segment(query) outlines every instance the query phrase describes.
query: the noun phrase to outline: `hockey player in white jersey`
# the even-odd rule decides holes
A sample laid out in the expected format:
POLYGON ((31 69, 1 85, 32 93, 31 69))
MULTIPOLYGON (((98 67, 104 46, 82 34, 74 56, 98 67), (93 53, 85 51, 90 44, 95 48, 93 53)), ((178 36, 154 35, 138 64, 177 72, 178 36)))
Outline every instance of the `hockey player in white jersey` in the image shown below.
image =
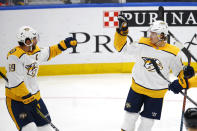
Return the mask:
POLYGON ((162 109, 163 99, 165 94, 168 90, 168 82, 158 75, 153 64, 151 60, 155 61, 161 72, 166 78, 169 78, 170 70, 172 70, 173 74, 178 77, 178 81, 174 81, 170 86, 172 91, 176 90, 176 85, 181 86, 179 91, 183 89, 183 88, 187 88, 187 82, 184 78, 183 66, 180 55, 180 49, 174 46, 167 43, 168 26, 166 22, 162 21, 156 21, 149 27, 148 32, 150 35, 146 38, 142 37, 138 42, 128 43, 127 44, 128 24, 127 20, 123 15, 118 16, 119 23, 119 27, 116 29, 114 41, 114 46, 117 51, 127 53, 134 56, 136 58, 136 62, 132 70, 132 84, 129 92, 127 98, 125 106, 125 113, 123 123, 121 129, 123 131, 134 131, 136 122, 139 116, 141 116, 141 121, 137 131, 151 131, 155 120, 160 120, 162 109))
POLYGON ((19 45, 8 52, 7 59, 6 69, 8 81, 6 84, 6 102, 8 111, 18 130, 21 131, 51 131, 51 126, 35 111, 37 107, 45 115, 48 120, 51 120, 50 116, 46 107, 41 97, 39 88, 38 84, 36 80, 39 67, 39 65, 43 62, 49 61, 52 58, 58 55, 68 48, 77 46, 77 41, 75 38, 69 37, 64 40, 60 41, 59 44, 54 45, 46 48, 40 49, 37 44, 39 37, 38 33, 32 28, 28 26, 24 26, 19 29, 17 36, 19 45))

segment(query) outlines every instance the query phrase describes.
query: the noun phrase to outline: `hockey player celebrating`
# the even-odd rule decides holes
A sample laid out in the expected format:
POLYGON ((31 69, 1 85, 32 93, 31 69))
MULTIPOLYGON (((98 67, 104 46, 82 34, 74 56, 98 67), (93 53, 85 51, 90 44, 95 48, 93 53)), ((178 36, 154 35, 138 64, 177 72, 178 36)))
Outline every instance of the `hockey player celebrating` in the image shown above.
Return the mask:
POLYGON ((135 124, 139 116, 141 116, 141 122, 138 128, 138 131, 150 131, 153 126, 155 120, 160 120, 162 109, 163 99, 165 94, 168 90, 168 82, 158 75, 152 62, 150 61, 154 60, 157 65, 162 73, 166 78, 169 78, 170 70, 172 70, 173 74, 178 77, 178 81, 174 81, 171 85, 174 87, 177 83, 181 85, 182 89, 187 87, 187 82, 184 78, 183 66, 180 55, 180 49, 174 46, 169 44, 166 42, 168 33, 168 26, 166 22, 160 20, 156 21, 149 27, 148 32, 150 35, 146 38, 142 37, 139 42, 127 43, 128 25, 127 19, 122 15, 118 16, 119 23, 119 27, 116 29, 114 41, 114 46, 117 51, 121 52, 125 52, 132 55, 136 58, 136 62, 133 68, 132 73, 132 84, 128 94, 125 106, 125 113, 123 123, 121 129, 123 131, 135 131, 135 124), (143 108, 141 112, 142 105, 143 108))
POLYGON ((77 46, 77 42, 75 38, 69 37, 64 40, 60 41, 60 43, 49 47, 48 48, 40 49, 37 44, 39 37, 38 33, 32 28, 28 26, 24 26, 20 28, 17 36, 19 45, 10 51, 7 56, 7 61, 6 68, 8 81, 6 84, 6 102, 8 111, 14 122, 18 130, 23 131, 51 131, 50 125, 38 114, 36 110, 37 108, 45 115, 48 120, 51 120, 50 116, 44 103, 41 97, 40 92, 37 81, 36 82, 38 70, 41 63, 49 60, 54 57, 58 55, 68 48, 77 46))
POLYGON ((184 122, 186 127, 188 131, 197 131, 197 108, 188 108, 184 114, 184 122))

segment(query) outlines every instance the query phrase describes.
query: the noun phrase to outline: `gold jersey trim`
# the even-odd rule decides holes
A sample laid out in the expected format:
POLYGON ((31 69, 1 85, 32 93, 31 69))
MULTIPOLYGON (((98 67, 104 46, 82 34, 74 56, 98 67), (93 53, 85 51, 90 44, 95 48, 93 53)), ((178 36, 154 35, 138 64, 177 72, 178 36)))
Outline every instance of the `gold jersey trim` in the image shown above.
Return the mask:
MULTIPOLYGON (((6 91, 5 89, 6 93, 5 92, 6 96, 14 100, 23 102, 25 100, 21 98, 25 96, 26 96, 30 93, 26 87, 26 86, 24 82, 23 80, 21 83, 14 87, 6 87, 6 91)), ((33 97, 39 99, 40 95, 37 96, 33 97)))
MULTIPOLYGON (((7 97, 16 101, 18 101, 23 102, 24 100, 25 99, 21 99, 23 98, 15 95, 11 92, 10 92, 9 88, 6 88, 6 97, 7 97)), ((40 91, 37 92, 31 96, 35 96, 33 97, 37 100, 40 100, 41 96, 40 95, 40 91)))
POLYGON ((19 131, 20 131, 20 128, 13 113, 12 108, 12 100, 10 98, 6 97, 6 103, 8 111, 10 115, 16 126, 19 131))
POLYGON ((22 82, 17 85, 13 87, 6 87, 6 96, 9 95, 13 97, 21 97, 22 98, 24 96, 28 95, 29 93, 28 89, 27 89, 25 84, 23 80, 22 82))
POLYGON ((35 51, 34 49, 32 52, 26 52, 19 46, 18 46, 14 48, 8 52, 7 58, 11 55, 15 55, 16 56, 20 59, 24 54, 31 55, 35 54, 39 52, 40 52, 40 48, 36 45, 35 51))
POLYGON ((58 45, 52 45, 54 46, 50 46, 49 49, 49 57, 47 61, 51 60, 53 58, 62 53, 62 52, 58 47, 58 45))
POLYGON ((140 94, 143 94, 153 98, 164 98, 165 95, 168 90, 169 89, 163 89, 157 90, 149 89, 144 87, 139 84, 138 85, 132 77, 132 84, 131 88, 136 92, 140 94))
POLYGON ((173 45, 171 45, 168 43, 164 44, 166 45, 162 47, 158 47, 158 48, 153 44, 151 43, 150 38, 147 38, 141 37, 140 41, 139 39, 139 44, 143 44, 149 46, 150 46, 158 50, 164 51, 171 54, 176 56, 180 51, 180 49, 173 45))

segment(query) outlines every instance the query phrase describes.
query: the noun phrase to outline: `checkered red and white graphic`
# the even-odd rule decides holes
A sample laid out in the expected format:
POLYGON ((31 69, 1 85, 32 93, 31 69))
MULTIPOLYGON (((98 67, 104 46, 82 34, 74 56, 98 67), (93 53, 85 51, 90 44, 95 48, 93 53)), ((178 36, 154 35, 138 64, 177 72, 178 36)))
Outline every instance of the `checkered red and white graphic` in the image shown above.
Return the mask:
POLYGON ((104 20, 103 18, 104 22, 103 20, 104 24, 104 27, 117 27, 118 25, 118 19, 117 18, 119 14, 119 11, 104 11, 104 16, 103 14, 104 20))

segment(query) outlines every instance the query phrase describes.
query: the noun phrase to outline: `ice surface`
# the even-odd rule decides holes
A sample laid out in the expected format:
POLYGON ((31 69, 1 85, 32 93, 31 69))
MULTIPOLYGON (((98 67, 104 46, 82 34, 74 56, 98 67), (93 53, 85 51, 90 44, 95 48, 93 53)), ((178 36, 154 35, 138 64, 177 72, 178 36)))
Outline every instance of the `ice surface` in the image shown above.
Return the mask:
MULTIPOLYGON (((40 86, 41 95, 47 106, 49 111, 52 118, 52 123, 62 131, 120 131, 120 126, 122 121, 124 110, 124 105, 131 83, 131 74, 95 74, 91 75, 77 75, 55 76, 50 76, 38 77, 38 81, 40 86)), ((162 117, 160 121, 156 121, 152 131, 180 131, 180 126, 183 95, 176 95, 171 92, 167 92, 164 102, 162 114, 162 117)), ((0 79, 0 131, 17 131, 17 130, 11 118, 8 113, 5 102, 5 91, 4 86, 5 84, 3 79, 0 79)), ((197 95, 196 97, 197 88, 193 88, 188 90, 188 94, 193 100, 197 101, 197 95)), ((195 107, 188 100, 187 103, 186 108, 191 107, 195 107)), ((137 123, 139 125, 140 118, 137 123)))

